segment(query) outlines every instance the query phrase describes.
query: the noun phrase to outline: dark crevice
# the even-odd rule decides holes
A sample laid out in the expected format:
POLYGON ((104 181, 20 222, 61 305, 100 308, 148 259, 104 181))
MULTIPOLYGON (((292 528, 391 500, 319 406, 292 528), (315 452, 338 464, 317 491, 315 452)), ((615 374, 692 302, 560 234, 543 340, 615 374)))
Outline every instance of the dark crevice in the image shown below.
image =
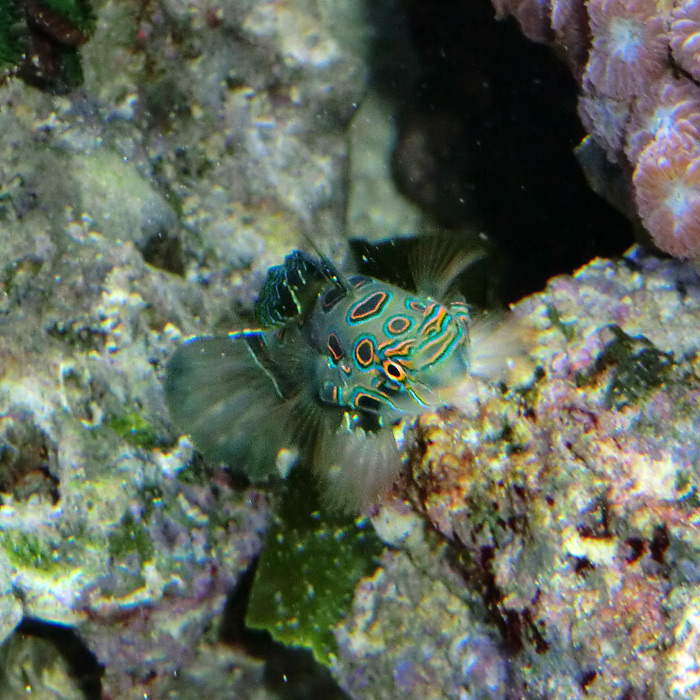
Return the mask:
POLYGON ((13 634, 41 639, 51 643, 66 662, 71 675, 82 692, 86 700, 102 700, 101 678, 103 670, 96 657, 88 648, 75 630, 71 627, 59 624, 48 623, 34 618, 24 618, 13 634))
POLYGON ((617 256, 633 242, 632 226, 625 219, 589 189, 572 153, 585 134, 576 112, 577 87, 566 66, 550 48, 527 41, 513 21, 497 22, 489 0, 404 0, 408 30, 419 65, 412 87, 405 88, 408 56, 387 57, 385 38, 393 29, 377 26, 373 86, 393 102, 398 119, 398 139, 393 162, 395 179, 402 191, 443 227, 455 229, 474 226, 488 234, 496 246, 503 300, 509 302, 542 288, 551 275, 570 272, 597 256, 617 256))

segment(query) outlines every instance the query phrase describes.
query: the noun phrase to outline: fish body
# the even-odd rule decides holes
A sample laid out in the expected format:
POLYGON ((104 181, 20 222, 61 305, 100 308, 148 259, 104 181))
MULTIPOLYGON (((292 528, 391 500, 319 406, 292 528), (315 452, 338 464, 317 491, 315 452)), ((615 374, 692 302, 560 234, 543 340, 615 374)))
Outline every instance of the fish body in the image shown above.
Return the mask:
MULTIPOLYGON (((411 291, 358 273, 345 277, 326 260, 295 250, 280 265, 270 269, 254 310, 262 328, 235 332, 223 337, 194 337, 176 351, 167 368, 165 391, 170 414, 177 426, 192 435, 195 445, 207 457, 241 468, 253 480, 263 479, 275 470, 281 449, 294 447, 324 481, 329 501, 352 511, 365 507, 394 481, 401 463, 392 429, 399 421, 450 402, 453 389, 470 375, 470 319, 467 305, 459 299, 443 303, 429 295, 411 291)), ((465 256, 461 265, 450 256, 442 266, 453 275, 474 260, 465 256)), ((449 286, 445 280, 434 288, 444 291, 449 286)))
POLYGON ((315 356, 310 381, 317 387, 318 399, 324 405, 378 416, 383 425, 394 423, 406 416, 414 416, 444 403, 439 391, 449 386, 469 369, 468 309, 462 301, 446 306, 431 298, 418 296, 399 287, 362 275, 354 275, 348 279, 352 286, 351 293, 330 284, 320 293, 304 327, 306 339, 315 356))

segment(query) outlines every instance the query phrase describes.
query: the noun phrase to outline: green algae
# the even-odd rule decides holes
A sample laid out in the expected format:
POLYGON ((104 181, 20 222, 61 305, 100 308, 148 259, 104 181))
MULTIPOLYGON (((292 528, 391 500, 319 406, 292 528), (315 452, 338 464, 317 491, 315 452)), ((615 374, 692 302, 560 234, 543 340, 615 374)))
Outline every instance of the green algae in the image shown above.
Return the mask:
POLYGON ((134 447, 138 447, 149 450, 157 446, 158 442, 158 438, 154 429, 141 415, 135 412, 129 412, 122 415, 112 418, 108 425, 113 430, 124 440, 134 447))
POLYGON ((0 537, 0 545, 13 563, 20 567, 27 567, 44 571, 51 569, 54 565, 51 551, 36 537, 28 533, 12 531, 5 531, 0 537))
POLYGON ((82 85, 84 81, 84 77, 81 57, 78 48, 62 46, 58 50, 60 70, 57 74, 49 83, 49 89, 58 94, 62 94, 82 85))
POLYGON ((317 502, 310 502, 308 482, 301 482, 305 475, 293 469, 279 511, 267 534, 266 542, 258 564, 247 613, 246 623, 249 627, 267 630, 275 640, 285 644, 309 648, 319 663, 329 666, 336 649, 333 628, 343 619, 351 604, 354 590, 360 579, 372 573, 377 568, 377 559, 383 547, 368 520, 319 511, 317 502))
POLYGON ((94 30, 96 23, 96 15, 89 1, 87 0, 41 0, 43 5, 48 9, 72 24, 74 27, 82 32, 90 33, 94 30))
POLYGON ((697 487, 693 482, 691 475, 686 471, 680 470, 676 472, 675 487, 679 502, 691 509, 695 509, 700 508, 700 494, 697 487))
POLYGON ((208 486, 214 477, 216 469, 197 454, 196 453, 187 466, 177 473, 177 479, 180 483, 195 486, 208 486))
POLYGON ((674 365, 672 356, 659 350, 644 336, 629 336, 615 324, 608 327, 615 337, 605 348, 591 373, 578 375, 577 380, 578 386, 584 386, 601 372, 612 368, 612 377, 605 394, 605 404, 607 408, 619 409, 642 400, 668 380, 674 365))
POLYGON ((127 511, 119 524, 109 537, 109 552, 111 557, 115 559, 121 559, 130 554, 137 554, 141 563, 151 560, 154 555, 154 547, 148 533, 142 524, 136 521, 132 514, 127 511))
POLYGON ((572 340, 575 334, 573 326, 576 325, 572 322, 566 323, 562 321, 559 313, 555 306, 551 304, 547 304, 546 307, 548 319, 553 327, 560 331, 568 342, 572 340))

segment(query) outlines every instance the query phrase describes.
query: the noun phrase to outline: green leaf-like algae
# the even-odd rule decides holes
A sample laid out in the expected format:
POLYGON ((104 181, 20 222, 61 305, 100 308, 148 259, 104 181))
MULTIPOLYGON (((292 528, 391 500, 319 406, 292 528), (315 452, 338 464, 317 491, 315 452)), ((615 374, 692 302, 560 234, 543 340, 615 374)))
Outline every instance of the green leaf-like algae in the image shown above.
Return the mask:
POLYGON ((321 511, 308 483, 299 480, 309 476, 295 468, 287 480, 279 511, 267 534, 266 542, 258 564, 248 607, 246 623, 249 627, 267 630, 278 642, 309 648, 320 663, 329 666, 336 647, 332 629, 342 620, 350 606, 354 590, 360 580, 374 571, 383 546, 368 520, 321 511))
POLYGON ((137 554, 141 563, 152 560, 154 553, 154 546, 146 530, 142 524, 136 521, 131 513, 127 511, 119 524, 111 534, 109 540, 109 553, 112 558, 119 559, 131 553, 137 554))
POLYGON ((48 570, 53 564, 51 553, 39 539, 27 533, 10 531, 2 534, 1 541, 1 545, 11 560, 21 567, 29 567, 41 570, 48 570))

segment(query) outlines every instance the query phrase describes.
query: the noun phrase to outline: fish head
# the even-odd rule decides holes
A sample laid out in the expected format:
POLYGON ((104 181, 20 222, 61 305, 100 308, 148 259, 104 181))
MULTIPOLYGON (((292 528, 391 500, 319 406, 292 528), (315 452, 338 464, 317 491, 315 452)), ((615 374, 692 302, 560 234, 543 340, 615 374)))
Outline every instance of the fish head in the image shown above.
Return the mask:
POLYGON ((414 336, 414 347, 407 369, 414 394, 421 398, 429 409, 449 403, 446 396, 452 386, 463 379, 469 370, 469 316, 466 304, 460 302, 444 305, 431 298, 411 297, 407 303, 418 315, 414 336))

